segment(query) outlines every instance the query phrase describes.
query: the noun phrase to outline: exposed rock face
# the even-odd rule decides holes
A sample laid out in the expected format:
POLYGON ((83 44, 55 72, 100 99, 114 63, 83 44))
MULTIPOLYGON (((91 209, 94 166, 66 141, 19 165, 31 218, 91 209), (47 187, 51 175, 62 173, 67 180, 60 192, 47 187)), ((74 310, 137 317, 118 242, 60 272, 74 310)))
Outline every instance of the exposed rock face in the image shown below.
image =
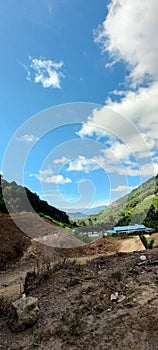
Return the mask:
POLYGON ((23 297, 19 299, 12 303, 10 317, 9 325, 12 331, 17 332, 25 330, 27 328, 31 327, 37 322, 39 314, 38 302, 38 298, 30 297, 32 296, 27 297, 24 295, 23 297))

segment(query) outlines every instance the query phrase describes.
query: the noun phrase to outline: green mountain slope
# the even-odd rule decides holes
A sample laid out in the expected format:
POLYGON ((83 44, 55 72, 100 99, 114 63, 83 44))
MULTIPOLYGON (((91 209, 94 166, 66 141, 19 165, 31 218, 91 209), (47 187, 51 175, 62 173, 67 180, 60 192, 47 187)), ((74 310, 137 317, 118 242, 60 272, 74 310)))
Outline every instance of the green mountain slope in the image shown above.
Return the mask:
POLYGON ((42 213, 49 216, 55 220, 59 222, 61 222, 65 224, 69 224, 69 218, 67 214, 65 212, 58 209, 50 205, 45 201, 40 199, 38 195, 36 193, 32 193, 28 188, 17 185, 15 181, 14 181, 10 183, 3 179, 2 180, 0 175, 0 212, 7 213, 29 212, 33 211, 33 209, 38 213, 42 213), (5 203, 7 200, 7 209, 5 203), (25 199, 28 198, 28 201, 25 199), (5 201, 4 203, 4 199, 5 197, 5 201))
POLYGON ((154 228, 154 230, 158 231, 158 175, 150 179, 135 189, 131 191, 131 193, 122 197, 116 201, 110 204, 107 208, 96 215, 91 216, 87 221, 87 224, 95 225, 97 230, 102 228, 106 229, 110 229, 115 226, 133 224, 138 224, 142 223, 150 227, 154 228))

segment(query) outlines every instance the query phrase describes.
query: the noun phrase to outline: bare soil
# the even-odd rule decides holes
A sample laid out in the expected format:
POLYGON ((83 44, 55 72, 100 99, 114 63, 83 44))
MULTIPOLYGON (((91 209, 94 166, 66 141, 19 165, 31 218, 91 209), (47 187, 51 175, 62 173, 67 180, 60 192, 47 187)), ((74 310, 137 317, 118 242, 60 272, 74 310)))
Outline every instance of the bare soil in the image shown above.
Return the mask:
POLYGON ((72 235, 66 230, 53 224, 42 218, 41 218, 34 214, 28 213, 24 214, 14 214, 13 217, 15 218, 17 225, 15 223, 9 215, 0 214, 0 270, 4 270, 8 267, 15 262, 20 259, 27 250, 30 245, 33 245, 33 249, 38 253, 43 252, 47 248, 42 248, 43 244, 39 244, 35 242, 43 243, 48 246, 47 251, 49 252, 48 255, 59 255, 55 252, 55 248, 66 247, 73 247, 84 246, 85 244, 72 235), (29 235, 26 235, 25 230, 26 226, 29 233, 29 235))
POLYGON ((20 230, 11 219, 9 215, 0 215, 0 270, 4 270, 7 266, 16 261, 23 255, 24 251, 28 248, 31 243, 31 239, 22 232, 20 230))
POLYGON ((46 350, 58 350, 62 349, 67 350, 94 350, 104 350, 109 349, 116 350, 158 350, 157 336, 158 328, 158 249, 152 249, 154 250, 145 252, 146 259, 145 264, 140 258, 142 253, 138 252, 132 253, 119 253, 94 259, 83 265, 72 262, 68 262, 57 264, 54 270, 37 276, 34 280, 28 283, 27 293, 31 295, 39 298, 40 317, 37 323, 33 328, 26 330, 21 333, 12 333, 7 324, 7 313, 4 313, 0 319, 0 339, 1 349, 6 350, 30 350, 35 349, 46 350), (111 301, 111 294, 117 292, 121 301, 111 301))
MULTIPOLYGON (((99 239, 89 245, 65 248, 46 246, 23 234, 11 220, 8 216, 2 216, 0 222, 0 258, 2 268, 7 266, 7 270, 0 273, 0 350, 30 350, 34 349, 45 350, 110 350, 158 350, 157 336, 158 330, 158 247, 146 252, 138 237, 123 239, 111 237, 99 239), (18 299, 24 290, 24 284, 28 271, 35 273, 34 279, 28 278, 25 284, 25 292, 29 295, 39 297, 40 318, 35 326, 20 333, 12 333, 8 326, 9 316, 9 306, 12 300, 18 299), (118 292, 118 300, 111 300, 111 295, 118 292), (20 245, 20 252, 16 247, 20 245), (141 259, 143 254, 146 260, 141 259)), ((158 245, 158 235, 154 234, 155 240, 155 245, 158 245)), ((34 226, 33 236, 37 233, 34 226)))

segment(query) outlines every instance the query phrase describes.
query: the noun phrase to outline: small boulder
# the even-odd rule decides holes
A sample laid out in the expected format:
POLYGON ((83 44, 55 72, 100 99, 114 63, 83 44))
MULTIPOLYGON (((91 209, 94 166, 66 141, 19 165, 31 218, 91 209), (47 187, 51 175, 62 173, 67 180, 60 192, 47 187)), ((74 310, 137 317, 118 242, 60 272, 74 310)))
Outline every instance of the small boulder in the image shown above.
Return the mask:
POLYGON ((126 299, 125 295, 120 295, 117 300, 117 303, 121 303, 122 302, 126 299))
POLYGON ((19 332, 31 327, 37 322, 39 314, 38 300, 39 299, 34 297, 28 296, 27 298, 24 294, 21 298, 12 303, 11 308, 9 326, 10 327, 12 331, 19 332))
POLYGON ((116 301, 118 298, 118 292, 115 292, 111 294, 110 297, 110 301, 116 301))

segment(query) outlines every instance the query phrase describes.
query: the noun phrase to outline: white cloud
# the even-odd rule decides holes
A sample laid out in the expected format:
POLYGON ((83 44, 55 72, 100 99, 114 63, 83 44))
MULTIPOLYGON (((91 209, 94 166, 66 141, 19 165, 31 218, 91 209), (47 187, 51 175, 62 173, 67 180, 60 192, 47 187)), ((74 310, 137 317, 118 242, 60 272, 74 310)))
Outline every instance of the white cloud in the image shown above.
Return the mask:
POLYGON ((96 163, 94 159, 95 158, 87 158, 84 156, 80 155, 74 160, 70 160, 69 163, 67 170, 68 171, 82 171, 86 173, 88 173, 93 170, 97 169, 99 167, 96 163))
POLYGON ((42 182, 48 183, 61 184, 63 185, 67 183, 71 183, 73 181, 69 178, 68 177, 64 178, 62 174, 61 176, 60 174, 58 175, 48 176, 41 179, 42 182))
POLYGON ((63 156, 63 157, 59 159, 55 159, 54 162, 54 164, 61 164, 65 165, 69 160, 69 159, 63 156))
POLYGON ((32 134, 24 134, 26 135, 22 135, 16 139, 19 141, 33 143, 38 141, 40 139, 38 137, 32 134))
POLYGON ((153 162, 149 162, 148 158, 142 162, 136 159, 130 159, 130 154, 128 150, 125 145, 116 141, 110 147, 106 149, 101 150, 98 155, 90 158, 80 155, 74 160, 70 160, 68 164, 67 171, 73 171, 89 173, 96 170, 103 169, 106 173, 110 174, 114 173, 118 175, 127 177, 128 176, 139 176, 144 177, 156 175, 158 172, 158 168, 157 157, 153 158, 153 162))
POLYGON ((144 176, 149 177, 151 177, 158 174, 158 163, 154 162, 150 163, 147 163, 143 165, 142 164, 141 171, 144 175, 144 176))
POLYGON ((64 177, 64 176, 60 174, 56 175, 53 174, 53 171, 50 167, 49 169, 41 170, 40 170, 38 174, 30 174, 31 177, 36 177, 40 182, 45 183, 61 184, 63 185, 67 183, 71 183, 72 181, 72 179, 68 177, 64 177))
POLYGON ((121 154, 121 159, 119 159, 119 154, 117 158, 117 156, 112 149, 108 148, 110 149, 104 150, 103 150, 96 156, 89 158, 80 155, 74 160, 69 161, 69 165, 68 166, 67 171, 75 171, 89 173, 95 170, 102 169, 103 169, 108 173, 116 173, 120 175, 126 175, 135 176, 140 175, 140 171, 137 164, 127 159, 124 160, 121 154))
POLYGON ((95 41, 101 44, 104 52, 107 52, 112 60, 112 64, 120 60, 124 60, 127 64, 130 71, 130 77, 134 85, 143 81, 147 76, 154 80, 158 80, 158 42, 157 38, 158 26, 158 0, 111 0, 108 6, 108 14, 103 23, 95 32, 95 41))
POLYGON ((133 188, 134 187, 130 187, 126 185, 120 185, 115 188, 111 189, 112 192, 124 192, 124 191, 128 192, 132 190, 133 188))
POLYGON ((32 75, 33 77, 33 81, 36 83, 41 83, 44 88, 51 88, 49 87, 56 88, 61 88, 61 80, 64 76, 64 75, 61 70, 62 66, 64 65, 62 61, 61 61, 57 63, 51 60, 40 59, 29 57, 30 63, 28 68, 26 65, 23 65, 26 71, 27 68, 27 75, 26 79, 28 80, 32 80, 32 75))
POLYGON ((136 92, 129 91, 120 101, 114 102, 109 99, 106 106, 102 108, 98 111, 94 110, 93 114, 83 126, 79 132, 80 137, 97 135, 101 136, 108 136, 111 143, 111 148, 107 150, 107 154, 112 151, 112 154, 121 159, 127 159, 130 154, 139 159, 144 159, 152 156, 154 162, 154 156, 156 153, 158 146, 158 140, 157 136, 158 132, 158 83, 153 83, 149 88, 141 88, 136 92), (122 140, 122 144, 118 144, 117 139, 122 140))
MULTIPOLYGON (((106 106, 98 111, 94 111, 86 123, 84 123, 78 134, 83 138, 85 135, 92 136, 96 135, 101 137, 105 136, 109 138, 111 143, 110 149, 107 149, 105 155, 109 161, 108 167, 112 170, 115 166, 114 161, 115 157, 119 159, 123 163, 127 165, 126 170, 127 174, 138 175, 140 170, 142 176, 152 176, 157 170, 157 160, 158 140, 157 136, 158 132, 158 45, 157 37, 158 25, 158 4, 157 0, 131 0, 111 0, 108 5, 108 13, 103 23, 95 32, 95 42, 101 44, 103 51, 109 54, 110 62, 106 64, 106 68, 113 66, 117 62, 123 60, 129 72, 126 81, 134 86, 138 91, 125 91, 114 90, 113 94, 119 96, 120 100, 115 102, 108 98, 106 102, 106 106), (139 166, 136 167, 127 152, 136 158, 139 166), (139 84, 147 83, 144 88, 139 84), (120 145, 117 144, 117 140, 122 141, 120 145)), ((118 171, 121 175, 123 167, 118 166, 118 171)))
POLYGON ((53 173, 51 168, 43 170, 41 170, 39 171, 40 177, 44 177, 48 175, 52 175, 52 173, 53 173))
POLYGON ((108 201, 103 200, 99 200, 94 202, 89 206, 88 210, 90 208, 94 208, 102 206, 106 206, 105 207, 109 205, 111 203, 108 201))

